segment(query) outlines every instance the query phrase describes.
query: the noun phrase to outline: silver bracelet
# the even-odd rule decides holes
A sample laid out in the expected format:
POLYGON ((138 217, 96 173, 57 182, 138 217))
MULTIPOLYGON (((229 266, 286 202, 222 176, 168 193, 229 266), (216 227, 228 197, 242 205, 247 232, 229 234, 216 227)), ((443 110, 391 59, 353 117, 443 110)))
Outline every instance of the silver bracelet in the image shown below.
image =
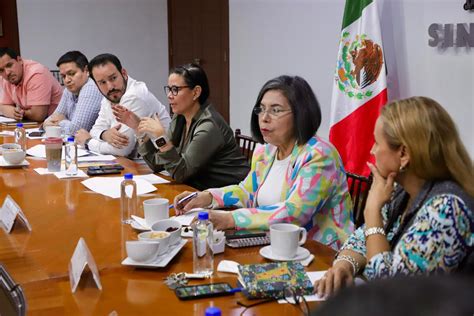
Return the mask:
POLYGON ((334 261, 333 262, 333 267, 337 262, 341 261, 345 261, 350 263, 353 269, 353 275, 354 277, 357 273, 359 269, 359 265, 357 261, 352 257, 348 255, 338 255, 334 261))
POLYGON ((378 234, 385 236, 387 236, 386 235, 385 231, 383 227, 370 227, 365 230, 364 234, 366 238, 371 235, 378 234))

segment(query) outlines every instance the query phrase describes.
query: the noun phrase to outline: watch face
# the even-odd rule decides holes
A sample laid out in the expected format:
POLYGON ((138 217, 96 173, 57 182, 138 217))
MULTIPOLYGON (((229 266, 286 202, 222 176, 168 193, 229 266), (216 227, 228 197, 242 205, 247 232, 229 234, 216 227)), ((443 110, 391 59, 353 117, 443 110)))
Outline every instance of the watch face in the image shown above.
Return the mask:
POLYGON ((158 138, 155 142, 156 146, 159 147, 164 147, 162 146, 166 145, 166 139, 163 137, 158 138))

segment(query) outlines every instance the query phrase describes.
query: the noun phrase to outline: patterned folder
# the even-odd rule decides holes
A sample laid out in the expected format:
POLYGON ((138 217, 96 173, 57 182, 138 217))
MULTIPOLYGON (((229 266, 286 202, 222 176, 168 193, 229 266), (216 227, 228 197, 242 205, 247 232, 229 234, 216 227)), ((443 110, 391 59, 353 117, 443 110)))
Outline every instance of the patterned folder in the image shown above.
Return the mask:
POLYGON ((250 298, 281 298, 285 296, 289 294, 288 290, 292 290, 299 295, 305 295, 313 293, 313 285, 300 262, 271 262, 273 263, 242 265, 239 266, 239 280, 244 288, 243 292, 250 298))

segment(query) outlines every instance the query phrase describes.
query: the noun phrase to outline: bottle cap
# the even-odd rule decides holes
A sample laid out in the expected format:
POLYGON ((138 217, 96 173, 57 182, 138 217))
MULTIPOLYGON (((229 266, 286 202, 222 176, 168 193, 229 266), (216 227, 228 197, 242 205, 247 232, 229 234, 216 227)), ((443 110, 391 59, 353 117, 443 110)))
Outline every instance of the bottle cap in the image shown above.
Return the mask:
POLYGON ((209 218, 208 212, 199 212, 198 215, 198 220, 208 220, 209 218))
POLYGON ((218 307, 214 307, 208 307, 205 311, 205 316, 221 316, 221 311, 218 307))
POLYGON ((23 127, 23 123, 18 123, 17 122, 16 127, 23 127))
POLYGON ((74 136, 70 136, 67 138, 67 142, 74 142, 75 139, 74 136))
POLYGON ((131 180, 129 179, 133 179, 133 174, 131 173, 127 173, 124 175, 124 179, 131 180))

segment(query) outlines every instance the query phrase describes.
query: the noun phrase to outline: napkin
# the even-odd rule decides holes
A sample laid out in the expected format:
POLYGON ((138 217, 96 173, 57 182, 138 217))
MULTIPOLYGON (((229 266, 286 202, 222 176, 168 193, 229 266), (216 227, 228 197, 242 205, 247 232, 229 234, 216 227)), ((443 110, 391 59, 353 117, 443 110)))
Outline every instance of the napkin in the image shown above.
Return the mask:
POLYGON ((222 272, 224 272, 238 274, 239 271, 238 270, 239 263, 234 261, 228 260, 221 260, 219 264, 218 263, 217 271, 222 272))

